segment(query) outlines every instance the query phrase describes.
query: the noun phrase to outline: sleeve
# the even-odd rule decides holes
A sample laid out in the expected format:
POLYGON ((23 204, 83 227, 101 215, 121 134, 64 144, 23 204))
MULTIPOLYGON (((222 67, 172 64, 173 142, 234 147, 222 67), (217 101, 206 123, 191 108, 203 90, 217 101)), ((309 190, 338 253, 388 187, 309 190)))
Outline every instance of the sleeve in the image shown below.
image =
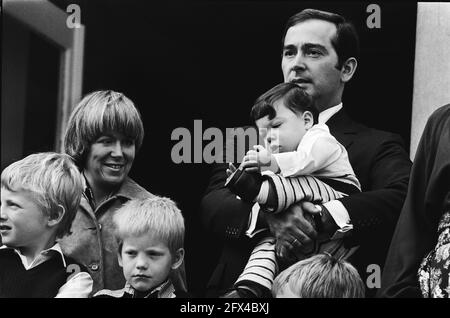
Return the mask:
POLYGON ((59 290, 55 298, 87 298, 92 291, 93 285, 93 281, 90 275, 86 272, 79 272, 69 279, 59 290))
POLYGON ((319 127, 314 127, 320 125, 316 125, 305 134, 296 151, 274 154, 273 154, 277 162, 280 169, 280 174, 285 177, 304 175, 309 175, 327 166, 332 162, 336 160, 340 157, 342 150, 336 139, 329 133, 327 128, 319 127))
POLYGON ((373 242, 374 236, 383 241, 386 246, 390 239, 406 195, 408 185, 411 163, 405 150, 400 136, 390 134, 387 136, 383 136, 382 140, 370 154, 371 157, 362 158, 359 160, 368 160, 368 180, 364 192, 358 193, 339 199, 348 212, 353 226, 353 231, 352 236, 348 238, 348 243, 358 245, 367 242, 373 242))
MULTIPOLYGON (((227 177, 226 172, 229 161, 239 162, 246 153, 238 150, 239 142, 235 141, 231 143, 227 143, 224 148, 223 163, 219 163, 213 164, 209 183, 200 204, 200 217, 204 227, 219 239, 224 240, 233 239, 238 239, 245 235, 251 210, 253 203, 248 203, 241 200, 232 192, 225 185, 227 177), (228 149, 234 149, 231 156, 228 149), (241 158, 237 157, 242 154, 241 158)), ((250 145, 246 142, 242 150, 249 149, 250 145)), ((248 128, 244 126, 244 131, 248 128)))

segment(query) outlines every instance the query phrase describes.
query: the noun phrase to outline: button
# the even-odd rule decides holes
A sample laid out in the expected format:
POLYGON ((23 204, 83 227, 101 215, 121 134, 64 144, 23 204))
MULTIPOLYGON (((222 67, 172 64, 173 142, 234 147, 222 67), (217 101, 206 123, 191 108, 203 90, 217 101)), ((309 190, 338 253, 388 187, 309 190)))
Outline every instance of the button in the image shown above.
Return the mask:
POLYGON ((99 265, 96 263, 94 263, 90 265, 91 270, 96 271, 99 269, 99 265))

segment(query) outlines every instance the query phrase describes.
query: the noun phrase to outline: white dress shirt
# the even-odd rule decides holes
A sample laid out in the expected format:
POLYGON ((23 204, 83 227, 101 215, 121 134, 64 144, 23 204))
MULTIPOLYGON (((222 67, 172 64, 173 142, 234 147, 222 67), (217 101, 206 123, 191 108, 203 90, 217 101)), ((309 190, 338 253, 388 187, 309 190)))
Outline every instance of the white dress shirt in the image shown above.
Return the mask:
MULTIPOLYGON (((333 236, 333 239, 342 237, 353 229, 348 211, 346 209, 342 203, 338 200, 333 200, 323 204, 327 209, 339 228, 333 236)), ((252 209, 246 233, 247 236, 252 237, 264 229, 256 228, 257 220, 260 208, 258 203, 255 203, 252 209)), ((319 127, 324 124, 334 115, 342 109, 343 105, 341 103, 333 107, 327 109, 321 112, 318 119, 319 127)), ((291 167, 287 162, 292 162, 292 160, 283 160, 282 158, 284 167, 281 171, 285 170, 285 175, 296 175, 291 172, 295 170, 299 167, 291 167)), ((357 187, 360 188, 358 180, 356 178, 357 187)), ((301 171, 302 174, 308 174, 304 171, 301 171)), ((277 157, 278 164, 280 162, 277 157)), ((278 154, 279 156, 283 154, 278 154)))

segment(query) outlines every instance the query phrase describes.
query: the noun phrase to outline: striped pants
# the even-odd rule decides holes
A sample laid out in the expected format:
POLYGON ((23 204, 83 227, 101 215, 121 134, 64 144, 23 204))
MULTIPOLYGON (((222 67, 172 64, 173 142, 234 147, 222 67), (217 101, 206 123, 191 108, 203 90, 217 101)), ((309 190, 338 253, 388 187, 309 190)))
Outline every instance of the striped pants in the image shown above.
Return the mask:
MULTIPOLYGON (((270 178, 263 182, 270 182, 272 189, 275 189, 277 199, 275 206, 269 207, 261 205, 262 210, 266 213, 278 213, 284 210, 294 203, 305 200, 305 201, 321 203, 340 198, 347 195, 337 191, 317 178, 310 176, 301 176, 294 178, 284 178, 278 175, 269 175, 270 178)), ((256 245, 252 252, 244 270, 235 283, 235 287, 244 284, 249 281, 257 284, 271 290, 274 279, 279 272, 275 251, 275 245, 276 239, 273 237, 265 237, 256 245)), ((328 246, 319 244, 314 250, 321 253, 323 247, 328 246)), ((267 202, 266 198, 262 198, 262 202, 267 202)), ((344 246, 341 244, 337 244, 339 248, 344 246)))

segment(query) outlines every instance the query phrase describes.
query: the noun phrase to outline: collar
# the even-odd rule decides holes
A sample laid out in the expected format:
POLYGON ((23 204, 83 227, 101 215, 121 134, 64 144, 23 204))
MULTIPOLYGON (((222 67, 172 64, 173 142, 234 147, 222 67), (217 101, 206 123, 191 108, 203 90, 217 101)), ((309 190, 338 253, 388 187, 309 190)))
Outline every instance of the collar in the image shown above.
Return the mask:
POLYGON ((59 255, 61 257, 64 267, 67 267, 66 261, 60 245, 59 243, 55 243, 53 246, 48 249, 41 251, 37 257, 29 264, 28 265, 27 260, 25 256, 17 249, 3 245, 0 248, 1 249, 10 249, 14 251, 20 258, 24 267, 28 270, 33 268, 43 263, 48 260, 55 255, 59 255))
MULTIPOLYGON (((98 209, 99 206, 113 198, 121 197, 127 199, 125 200, 130 200, 134 198, 144 198, 148 197, 148 193, 145 189, 138 185, 135 181, 128 177, 126 177, 124 181, 116 192, 111 194, 107 199, 97 205, 96 208, 98 209)), ((83 173, 84 179, 83 177, 84 195, 93 210, 97 210, 93 207, 95 207, 93 193, 90 185, 83 173)))
MULTIPOLYGON (((151 290, 144 298, 174 298, 175 296, 175 289, 171 281, 169 279, 167 280, 157 287, 151 290)), ((132 295, 133 298, 136 294, 136 290, 127 282, 124 288, 124 289, 128 293, 132 295)))
POLYGON ((342 101, 341 103, 335 106, 329 108, 323 111, 319 114, 318 122, 321 123, 325 124, 329 119, 343 108, 343 106, 342 101))
MULTIPOLYGON (((170 279, 169 279, 157 287, 151 290, 144 298, 175 298, 175 289, 170 279)), ((126 295, 129 295, 129 297, 134 298, 136 295, 136 290, 127 282, 123 288, 119 290, 109 290, 105 289, 98 292, 95 296, 103 295, 107 295, 116 298, 122 298, 126 295)))

